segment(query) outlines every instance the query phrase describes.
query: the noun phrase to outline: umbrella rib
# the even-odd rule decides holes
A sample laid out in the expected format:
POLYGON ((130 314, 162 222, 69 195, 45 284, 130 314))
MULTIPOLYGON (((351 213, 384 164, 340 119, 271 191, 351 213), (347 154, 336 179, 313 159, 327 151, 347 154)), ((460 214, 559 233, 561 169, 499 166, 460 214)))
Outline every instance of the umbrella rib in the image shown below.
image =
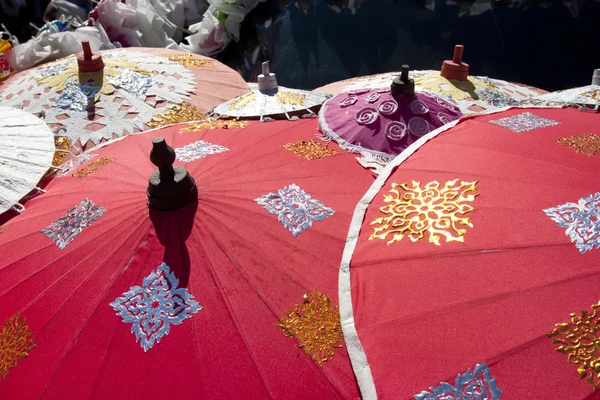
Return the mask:
POLYGON ((590 277, 600 274, 600 266, 598 269, 585 271, 581 273, 550 282, 518 289, 513 291, 500 293, 489 296, 483 297, 462 302, 458 304, 448 305, 432 310, 410 316, 394 318, 390 320, 373 325, 368 328, 370 330, 378 330, 393 323, 408 324, 422 319, 424 315, 431 317, 450 314, 453 311, 471 308, 500 301, 511 297, 516 294, 528 292, 538 289, 556 286, 564 283, 577 281, 584 279, 589 280, 590 277))
MULTIPOLYGON (((104 291, 104 295, 100 297, 100 300, 84 321, 77 333, 63 354, 52 375, 48 381, 44 390, 40 397, 43 397, 49 388, 60 368, 64 360, 75 344, 91 318, 101 305, 105 299, 107 293, 118 283, 119 279, 115 279, 111 285, 104 291)), ((68 300, 70 300, 85 283, 89 282, 93 275, 92 273, 83 283, 79 285, 76 289, 57 309, 54 315, 44 326, 44 328, 55 318, 59 310, 63 308, 68 300)), ((130 238, 134 236, 142 225, 149 219, 146 215, 136 229, 116 248, 120 248, 126 244, 130 238)), ((129 259, 121 272, 121 277, 129 266, 136 253, 134 253, 129 259)), ((110 256, 95 269, 94 273, 101 269, 107 263, 110 258, 110 256)), ((138 242, 138 244, 143 242, 148 237, 149 233, 148 231, 138 242)), ((139 245, 135 247, 139 249, 139 245)), ((96 376, 99 377, 100 373, 96 376)), ((42 328, 38 333, 42 331, 42 328)))
MULTIPOLYGON (((227 306, 227 310, 231 318, 234 322, 241 337, 245 344, 251 359, 262 382, 269 392, 269 395, 273 398, 271 391, 260 370, 256 361, 255 356, 243 331, 231 304, 227 296, 223 295, 226 291, 224 287, 216 273, 212 263, 208 257, 206 252, 203 246, 197 246, 198 249, 201 249, 204 254, 204 258, 209 262, 206 263, 210 266, 209 270, 215 284, 219 289, 219 291, 224 302, 227 306)), ((201 226, 197 218, 194 225, 196 225, 196 229, 200 229, 201 226)), ((223 254, 227 254, 229 259, 229 253, 223 250, 219 243, 215 242, 223 252, 223 254)))

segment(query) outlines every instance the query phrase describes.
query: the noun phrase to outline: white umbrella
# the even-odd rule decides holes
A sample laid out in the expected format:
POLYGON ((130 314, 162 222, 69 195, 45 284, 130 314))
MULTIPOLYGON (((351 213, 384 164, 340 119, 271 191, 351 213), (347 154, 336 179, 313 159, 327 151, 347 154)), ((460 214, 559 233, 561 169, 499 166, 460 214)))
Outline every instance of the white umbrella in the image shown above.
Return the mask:
POLYGON ((262 65, 263 73, 258 76, 258 89, 254 89, 248 93, 216 106, 213 110, 214 115, 218 117, 235 118, 258 118, 262 121, 269 120, 273 117, 284 116, 290 119, 298 119, 297 114, 316 116, 315 112, 323 103, 330 96, 309 91, 287 88, 278 86, 275 74, 269 72, 269 63, 265 61, 262 65))
POLYGON ((54 135, 51 130, 42 120, 27 112, 9 107, 0 107, 0 167, 0 214, 12 208, 21 213, 24 207, 17 202, 35 188, 40 180, 51 167, 55 151, 54 135))

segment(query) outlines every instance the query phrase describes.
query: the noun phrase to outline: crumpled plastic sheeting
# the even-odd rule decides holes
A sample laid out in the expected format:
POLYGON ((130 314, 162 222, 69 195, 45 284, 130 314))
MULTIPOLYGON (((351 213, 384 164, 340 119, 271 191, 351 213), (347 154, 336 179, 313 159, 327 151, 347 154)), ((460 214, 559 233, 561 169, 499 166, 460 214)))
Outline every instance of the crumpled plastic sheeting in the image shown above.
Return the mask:
POLYGON ((183 2, 179 0, 128 0, 127 3, 122 3, 118 0, 103 0, 91 14, 91 18, 104 29, 111 41, 120 43, 124 47, 155 47, 162 48, 174 46, 181 38, 182 32, 176 28, 185 25, 185 11, 183 2))
POLYGON ((189 44, 182 44, 181 47, 189 51, 207 56, 211 56, 216 54, 223 50, 232 40, 238 41, 241 24, 247 14, 261 2, 267 1, 265 0, 208 0, 210 6, 204 15, 203 19, 200 23, 192 25, 188 29, 195 33, 185 38, 189 44), (217 13, 228 14, 223 24, 216 16, 217 13))
POLYGON ((74 54, 81 51, 81 41, 88 40, 92 49, 96 50, 101 49, 110 49, 115 47, 96 27, 81 27, 72 32, 48 33, 44 33, 22 44, 17 45, 10 51, 4 54, 12 68, 18 71, 30 68, 40 63, 54 60, 74 54))
POLYGON ((44 20, 47 21, 59 20, 61 18, 69 19, 71 18, 81 23, 87 20, 89 12, 91 11, 91 7, 84 1, 80 1, 76 2, 67 0, 52 0, 48 5, 44 13, 44 20))

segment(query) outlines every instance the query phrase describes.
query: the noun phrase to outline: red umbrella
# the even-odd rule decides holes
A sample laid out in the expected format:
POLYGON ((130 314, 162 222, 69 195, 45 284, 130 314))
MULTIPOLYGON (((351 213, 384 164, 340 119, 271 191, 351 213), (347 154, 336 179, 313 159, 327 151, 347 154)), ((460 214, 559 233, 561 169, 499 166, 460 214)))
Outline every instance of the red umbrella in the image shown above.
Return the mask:
POLYGON ((598 319, 596 311, 600 297, 600 198, 599 115, 571 109, 513 109, 503 112, 463 119, 453 128, 438 131, 434 139, 418 141, 387 166, 360 203, 352 223, 340 273, 340 308, 345 337, 364 398, 467 399, 571 399, 591 398, 599 382, 598 319))
MULTIPOLYGON (((128 137, 92 151, 97 156, 67 175, 49 182, 46 193, 30 201, 26 211, 6 224, 0 239, 0 322, 18 313, 24 318, 35 345, 27 358, 17 357, 2 384, 2 393, 11 398, 178 398, 311 399, 358 398, 358 389, 342 342, 337 299, 337 268, 355 203, 372 180, 350 154, 310 140, 318 126, 315 118, 296 122, 250 123, 244 128, 214 129, 175 126, 128 137), (153 138, 161 136, 175 149, 175 155, 152 153, 161 171, 148 180, 155 168, 148 160, 153 138), (173 187, 181 203, 198 200, 174 211, 148 210, 148 189, 152 206, 161 208, 173 202, 163 199, 165 185, 173 187), (170 172, 171 158, 177 158, 175 169, 170 172)), ((159 149, 165 142, 157 140, 154 146, 159 149)))

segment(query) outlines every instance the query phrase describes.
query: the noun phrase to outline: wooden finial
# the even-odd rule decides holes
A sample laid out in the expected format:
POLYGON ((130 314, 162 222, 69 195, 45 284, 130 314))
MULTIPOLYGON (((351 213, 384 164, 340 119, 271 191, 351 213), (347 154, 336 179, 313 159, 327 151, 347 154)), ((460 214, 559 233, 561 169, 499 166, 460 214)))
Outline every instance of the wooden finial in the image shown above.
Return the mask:
POLYGON ((468 79, 469 68, 468 64, 462 62, 462 58, 464 50, 464 45, 456 45, 454 51, 453 60, 448 60, 444 61, 442 67, 441 72, 441 76, 447 79, 457 80, 464 81, 468 79))
POLYGON ((150 161, 159 168, 150 176, 147 194, 149 199, 148 204, 151 208, 162 211, 174 210, 183 207, 197 199, 198 193, 195 181, 185 168, 178 166, 173 166, 176 156, 175 151, 168 145, 163 137, 157 137, 152 140, 153 148, 150 153, 150 161))
POLYGON ((89 41, 82 41, 82 51, 77 54, 78 66, 80 72, 91 73, 99 72, 104 68, 104 64, 102 58, 98 52, 92 50, 90 46, 89 41))

